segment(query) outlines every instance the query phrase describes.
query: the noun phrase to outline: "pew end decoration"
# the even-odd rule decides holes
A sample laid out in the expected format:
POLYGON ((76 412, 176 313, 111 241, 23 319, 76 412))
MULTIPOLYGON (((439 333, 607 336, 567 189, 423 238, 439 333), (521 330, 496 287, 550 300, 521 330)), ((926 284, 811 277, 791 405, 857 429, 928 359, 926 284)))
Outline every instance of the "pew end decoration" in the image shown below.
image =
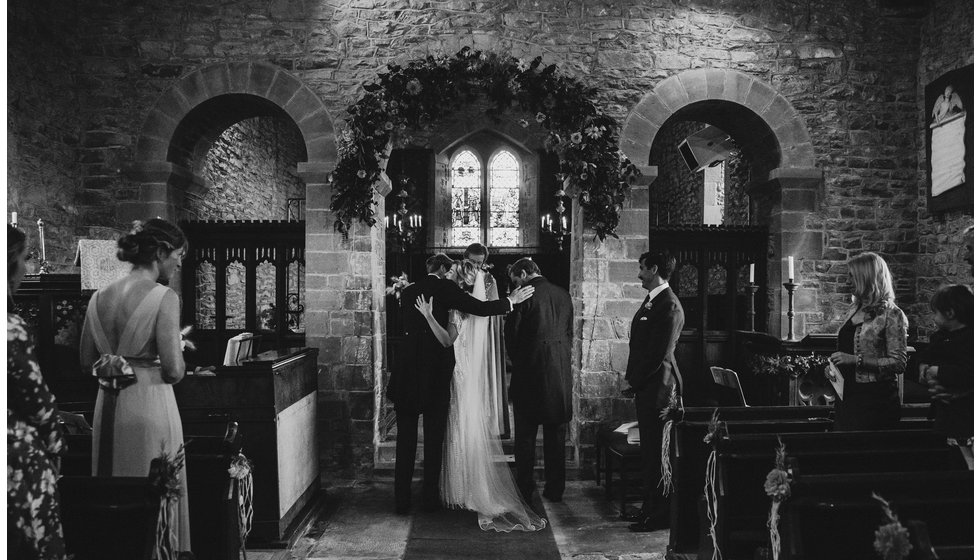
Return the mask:
POLYGON ((775 466, 767 475, 764 487, 766 493, 772 500, 770 512, 767 524, 770 534, 770 539, 772 550, 772 559, 780 559, 781 545, 779 530, 779 514, 780 504, 791 497, 791 489, 792 477, 786 466, 786 448, 781 438, 777 437, 779 445, 776 449, 775 466))
POLYGON ((347 238, 355 219, 371 227, 376 223, 374 193, 376 184, 382 179, 394 141, 399 136, 407 136, 416 130, 431 130, 432 125, 480 97, 488 100, 487 115, 496 122, 509 117, 523 128, 534 126, 546 135, 545 148, 559 156, 559 194, 577 198, 582 207, 585 224, 593 229, 600 240, 614 236, 632 183, 641 176, 639 170, 619 148, 619 124, 595 105, 596 90, 576 78, 560 75, 555 64, 545 65, 540 56, 528 61, 510 56, 464 47, 454 55, 428 56, 402 64, 392 64, 372 82, 364 85, 364 95, 347 109, 346 126, 338 139, 339 162, 326 179, 334 186, 330 209, 336 216, 335 229, 347 238))
POLYGON ((709 526, 709 533, 713 546, 711 560, 721 560, 721 553, 718 542, 717 530, 718 510, 717 466, 717 449, 715 443, 717 438, 721 437, 722 426, 720 420, 720 411, 716 408, 712 414, 704 440, 711 448, 706 464, 704 493, 706 501, 706 510, 709 526))
POLYGON ((247 538, 251 530, 253 514, 253 463, 240 451, 231 461, 228 471, 231 479, 229 486, 228 499, 233 499, 235 495, 235 487, 237 487, 239 522, 240 551, 242 558, 246 557, 245 547, 247 538))
POLYGON ((185 465, 185 446, 183 442, 174 454, 169 454, 163 448, 158 458, 151 467, 151 484, 160 497, 154 548, 155 556, 158 560, 178 560, 176 525, 177 501, 185 493, 180 478, 180 474, 185 465))
POLYGON ((908 529, 902 525, 897 516, 892 510, 889 502, 876 492, 872 492, 872 498, 880 503, 885 521, 875 532, 874 548, 883 560, 903 560, 909 557, 912 547, 908 529))
POLYGON ((677 391, 677 386, 675 384, 671 389, 667 406, 660 412, 660 418, 665 421, 662 434, 661 451, 661 478, 660 483, 663 487, 663 495, 668 496, 673 489, 671 457, 672 453, 672 446, 671 435, 675 421, 679 421, 683 419, 683 407, 681 399, 677 391))

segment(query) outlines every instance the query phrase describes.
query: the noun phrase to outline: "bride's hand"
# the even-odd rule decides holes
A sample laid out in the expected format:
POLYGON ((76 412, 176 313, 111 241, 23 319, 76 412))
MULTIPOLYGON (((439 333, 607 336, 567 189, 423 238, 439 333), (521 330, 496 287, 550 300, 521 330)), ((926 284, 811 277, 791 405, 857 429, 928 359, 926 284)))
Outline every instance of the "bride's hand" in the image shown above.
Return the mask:
POLYGON ((514 305, 516 305, 531 298, 534 292, 534 286, 525 286, 513 291, 508 297, 514 305))
POLYGON ((432 316, 432 304, 433 298, 431 298, 427 301, 425 300, 423 295, 419 295, 416 300, 415 307, 423 316, 427 318, 432 316))

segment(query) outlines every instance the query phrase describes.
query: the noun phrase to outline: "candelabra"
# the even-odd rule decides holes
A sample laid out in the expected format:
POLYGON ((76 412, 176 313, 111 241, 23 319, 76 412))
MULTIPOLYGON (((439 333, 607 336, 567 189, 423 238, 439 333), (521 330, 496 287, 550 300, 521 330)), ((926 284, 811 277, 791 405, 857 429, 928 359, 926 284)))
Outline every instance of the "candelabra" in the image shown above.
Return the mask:
POLYGON ((788 319, 788 334, 786 340, 791 341, 795 341, 794 324, 794 318, 795 314, 794 309, 794 293, 799 284, 794 283, 791 278, 790 281, 783 284, 788 293, 788 309, 787 313, 788 319))
POLYGON ((390 215, 385 217, 386 236, 390 239, 390 243, 398 246, 401 252, 408 252, 422 231, 422 217, 418 214, 410 215, 407 207, 408 189, 411 183, 411 179, 403 174, 399 180, 401 188, 395 196, 399 199, 398 209, 390 215))
POLYGON ((751 282, 745 286, 745 290, 748 301, 748 307, 747 311, 748 319, 748 330, 755 332, 755 305, 754 301, 755 295, 759 288, 759 286, 753 282, 751 282))
POLYGON ((541 232, 543 236, 555 238, 560 253, 563 249, 564 239, 571 234, 568 222, 568 217, 564 215, 565 207, 563 198, 565 194, 564 190, 560 189, 555 195, 557 201, 555 209, 556 219, 552 220, 552 213, 547 213, 541 216, 541 232))

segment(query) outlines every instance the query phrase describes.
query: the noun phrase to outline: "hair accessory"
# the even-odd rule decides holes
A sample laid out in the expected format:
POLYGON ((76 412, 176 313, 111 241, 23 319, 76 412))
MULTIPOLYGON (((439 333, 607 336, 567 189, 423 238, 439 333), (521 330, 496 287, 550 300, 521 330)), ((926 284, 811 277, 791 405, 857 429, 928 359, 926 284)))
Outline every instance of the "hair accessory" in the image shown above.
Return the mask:
POLYGON ((134 220, 132 223, 131 234, 135 235, 141 233, 143 230, 144 223, 140 220, 134 220))

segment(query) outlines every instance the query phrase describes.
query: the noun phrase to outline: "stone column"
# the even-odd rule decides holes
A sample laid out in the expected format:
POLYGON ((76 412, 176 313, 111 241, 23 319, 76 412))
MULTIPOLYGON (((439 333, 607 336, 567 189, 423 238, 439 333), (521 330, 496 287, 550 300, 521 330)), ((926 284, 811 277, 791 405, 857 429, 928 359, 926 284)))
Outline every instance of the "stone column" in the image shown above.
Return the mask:
POLYGON ((616 231, 619 238, 607 238, 603 243, 594 238, 594 232, 583 228, 581 205, 573 198, 572 214, 575 218, 572 236, 571 290, 576 315, 573 351, 573 373, 576 380, 574 398, 575 415, 571 429, 572 441, 577 451, 579 464, 590 464, 594 459, 595 433, 600 423, 613 419, 636 418, 632 400, 623 398, 620 392, 627 387, 624 376, 629 353, 628 347, 630 322, 643 298, 644 291, 637 277, 638 257, 649 249, 649 185, 657 175, 656 166, 642 166, 643 177, 633 186, 622 211, 620 224, 616 231))

